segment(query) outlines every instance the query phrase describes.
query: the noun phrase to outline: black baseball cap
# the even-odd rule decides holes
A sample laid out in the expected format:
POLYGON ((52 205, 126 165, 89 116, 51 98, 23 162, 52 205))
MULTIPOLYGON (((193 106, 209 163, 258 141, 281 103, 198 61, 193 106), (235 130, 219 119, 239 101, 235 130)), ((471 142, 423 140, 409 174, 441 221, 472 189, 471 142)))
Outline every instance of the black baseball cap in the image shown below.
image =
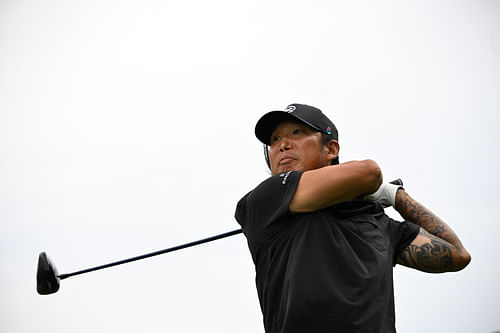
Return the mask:
POLYGON ((266 145, 270 145, 271 135, 278 124, 287 121, 299 121, 326 135, 330 136, 332 140, 338 140, 338 132, 332 121, 322 113, 320 109, 308 105, 295 103, 289 105, 283 110, 271 111, 260 118, 257 123, 255 129, 255 135, 260 141, 266 145))

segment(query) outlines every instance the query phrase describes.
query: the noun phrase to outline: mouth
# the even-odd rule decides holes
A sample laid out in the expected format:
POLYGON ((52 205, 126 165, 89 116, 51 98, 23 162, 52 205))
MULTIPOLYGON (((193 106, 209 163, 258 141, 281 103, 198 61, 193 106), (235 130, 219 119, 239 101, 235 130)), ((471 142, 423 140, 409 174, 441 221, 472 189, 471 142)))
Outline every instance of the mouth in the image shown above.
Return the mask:
POLYGON ((291 156, 284 156, 280 158, 279 163, 280 167, 282 165, 288 164, 296 160, 298 158, 291 156))

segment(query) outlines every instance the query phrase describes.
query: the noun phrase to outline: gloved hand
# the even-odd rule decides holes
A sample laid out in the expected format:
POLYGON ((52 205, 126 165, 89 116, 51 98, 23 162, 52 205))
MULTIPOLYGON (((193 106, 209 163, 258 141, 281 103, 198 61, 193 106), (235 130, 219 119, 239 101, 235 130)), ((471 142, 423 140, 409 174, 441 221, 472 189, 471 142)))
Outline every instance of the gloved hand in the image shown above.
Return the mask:
POLYGON ((377 201, 385 208, 395 205, 395 200, 397 191, 399 188, 403 188, 401 180, 399 183, 395 181, 390 183, 384 183, 379 187, 377 191, 362 198, 366 200, 377 201))

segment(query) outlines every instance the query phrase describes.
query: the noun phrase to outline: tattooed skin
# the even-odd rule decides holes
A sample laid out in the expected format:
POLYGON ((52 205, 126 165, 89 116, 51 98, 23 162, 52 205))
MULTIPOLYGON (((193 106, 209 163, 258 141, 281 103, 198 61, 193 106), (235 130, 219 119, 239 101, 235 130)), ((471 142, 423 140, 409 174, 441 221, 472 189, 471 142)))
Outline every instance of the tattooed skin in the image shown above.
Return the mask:
POLYGON ((398 257, 398 263, 410 267, 416 268, 422 271, 435 273, 440 272, 449 271, 454 269, 452 257, 452 252, 448 243, 438 238, 434 237, 421 228, 420 233, 430 236, 430 243, 426 243, 419 245, 410 244, 398 257))
POLYGON ((398 256, 398 263, 424 271, 429 272, 442 272, 459 270, 466 266, 470 260, 470 256, 464 248, 456 235, 448 225, 433 213, 408 195, 403 189, 397 192, 395 208, 401 215, 406 220, 416 224, 421 227, 419 236, 398 256))
POLYGON ((433 213, 416 201, 411 198, 405 191, 399 191, 397 197, 396 208, 399 213, 407 220, 419 225, 431 234, 454 243, 460 243, 459 239, 443 221, 433 213))

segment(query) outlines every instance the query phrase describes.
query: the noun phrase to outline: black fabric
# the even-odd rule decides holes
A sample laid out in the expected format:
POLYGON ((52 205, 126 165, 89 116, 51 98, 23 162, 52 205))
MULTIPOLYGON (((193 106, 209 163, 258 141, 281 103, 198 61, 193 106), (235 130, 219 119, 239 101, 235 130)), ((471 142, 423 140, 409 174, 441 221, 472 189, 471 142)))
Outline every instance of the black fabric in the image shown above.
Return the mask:
POLYGON ((395 332, 395 323, 392 270, 397 256, 418 234, 419 226, 406 222, 397 222, 388 217, 378 203, 359 200, 336 205, 313 213, 293 214, 289 211, 289 203, 294 194, 301 176, 302 172, 288 172, 270 177, 242 198, 238 203, 235 215, 247 238, 248 244, 256 268, 256 283, 266 333, 381 332, 395 332))

